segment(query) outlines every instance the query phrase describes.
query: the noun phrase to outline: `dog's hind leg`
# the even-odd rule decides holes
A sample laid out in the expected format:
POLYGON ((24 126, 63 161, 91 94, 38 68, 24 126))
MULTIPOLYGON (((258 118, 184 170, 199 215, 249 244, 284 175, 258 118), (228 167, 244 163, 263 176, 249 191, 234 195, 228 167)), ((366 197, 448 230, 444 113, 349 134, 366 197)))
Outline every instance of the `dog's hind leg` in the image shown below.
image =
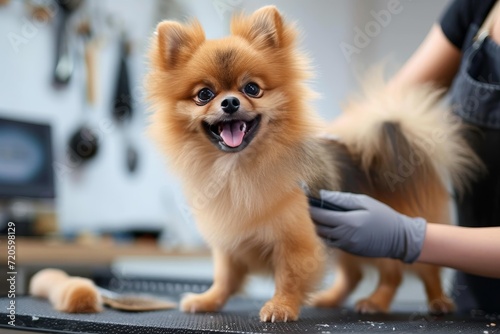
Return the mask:
POLYGON ((455 306, 453 302, 443 291, 440 276, 440 268, 436 266, 425 264, 415 264, 412 268, 422 280, 426 291, 428 301, 429 311, 434 314, 444 314, 453 312, 455 310, 455 306))
POLYGON ((310 303, 312 306, 328 308, 340 307, 342 304, 356 287, 362 278, 362 272, 359 261, 353 258, 355 257, 341 251, 338 258, 338 262, 335 271, 335 280, 333 285, 328 289, 317 293, 312 296, 310 303))
POLYGON ((393 299, 402 280, 403 274, 403 265, 400 261, 389 259, 377 259, 376 264, 379 271, 379 281, 376 290, 367 298, 361 300, 356 303, 356 310, 360 313, 366 314, 381 313, 385 313, 389 311, 393 299))

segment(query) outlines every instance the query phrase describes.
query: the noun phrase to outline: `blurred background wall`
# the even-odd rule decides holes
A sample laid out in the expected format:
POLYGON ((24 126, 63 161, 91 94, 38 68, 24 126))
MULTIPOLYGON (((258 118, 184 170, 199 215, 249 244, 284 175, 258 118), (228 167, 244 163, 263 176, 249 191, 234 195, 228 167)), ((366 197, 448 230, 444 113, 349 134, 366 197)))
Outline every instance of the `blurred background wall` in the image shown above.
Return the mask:
POLYGON ((147 110, 142 86, 147 65, 145 57, 149 39, 157 22, 162 19, 184 19, 196 16, 204 26, 208 38, 219 38, 229 31, 229 18, 232 12, 242 10, 250 12, 268 4, 275 4, 289 19, 297 22, 303 33, 302 47, 310 54, 317 75, 312 85, 322 96, 314 106, 325 119, 333 119, 340 111, 340 105, 349 93, 355 91, 357 79, 362 72, 372 64, 385 60, 390 74, 403 63, 417 47, 447 4, 449 0, 334 0, 277 0, 273 1, 251 0, 86 0, 72 17, 71 29, 75 29, 81 20, 89 19, 93 28, 93 35, 100 40, 95 53, 97 98, 92 106, 85 99, 85 71, 83 53, 86 37, 72 33, 71 42, 75 59, 75 71, 67 87, 56 89, 51 82, 54 69, 57 6, 52 0, 30 1, 12 0, 0 7, 0 117, 50 124, 53 130, 55 183, 56 189, 55 209, 59 229, 66 233, 145 227, 162 229, 166 226, 171 242, 179 241, 185 244, 196 244, 200 242, 197 236, 178 183, 168 171, 163 157, 146 136, 147 110), (120 49, 120 36, 123 31, 133 46, 127 62, 131 83, 133 118, 129 125, 121 127, 114 122, 111 115, 118 72, 120 49), (88 163, 74 163, 68 158, 67 149, 70 136, 80 124, 89 124, 99 136, 99 153, 88 163), (48 6, 51 20, 41 22, 33 19, 26 5, 31 3, 48 6), (126 167, 126 148, 133 145, 138 155, 138 164, 135 172, 129 172, 126 167))

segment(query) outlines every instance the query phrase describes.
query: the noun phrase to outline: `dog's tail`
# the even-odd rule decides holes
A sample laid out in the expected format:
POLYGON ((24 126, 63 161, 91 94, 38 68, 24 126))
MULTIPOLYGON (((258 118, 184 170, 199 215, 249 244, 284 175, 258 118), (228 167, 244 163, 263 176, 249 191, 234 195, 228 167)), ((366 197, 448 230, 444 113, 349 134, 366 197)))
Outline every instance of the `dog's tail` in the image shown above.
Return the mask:
POLYGON ((430 85, 415 86, 392 90, 388 89, 382 80, 365 80, 364 96, 351 99, 344 110, 344 121, 332 126, 332 130, 347 146, 372 184, 373 188, 384 192, 406 194, 411 198, 411 193, 423 187, 423 183, 441 182, 445 187, 451 186, 459 193, 463 192, 482 168, 482 163, 464 138, 465 127, 442 101, 442 91, 430 85))

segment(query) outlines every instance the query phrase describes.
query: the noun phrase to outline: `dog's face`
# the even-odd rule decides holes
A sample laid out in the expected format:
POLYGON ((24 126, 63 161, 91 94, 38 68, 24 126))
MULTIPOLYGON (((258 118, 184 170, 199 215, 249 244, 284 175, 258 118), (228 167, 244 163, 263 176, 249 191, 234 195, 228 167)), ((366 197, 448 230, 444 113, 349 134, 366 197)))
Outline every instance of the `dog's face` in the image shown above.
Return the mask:
POLYGON ((250 57, 251 49, 248 44, 241 40, 229 38, 222 41, 208 41, 201 45, 189 63, 190 68, 185 77, 188 83, 183 97, 177 104, 177 110, 185 114, 186 118, 193 122, 193 126, 200 128, 208 140, 223 152, 239 152, 245 148, 257 137, 272 113, 272 108, 267 107, 275 98, 276 84, 266 71, 265 60, 256 52, 250 57))
POLYGON ((259 10, 249 17, 240 16, 233 18, 230 36, 220 40, 206 40, 203 30, 197 22, 185 25, 170 21, 160 22, 154 40, 151 56, 153 67, 148 84, 152 99, 163 106, 169 130, 185 140, 201 140, 223 152, 232 153, 242 151, 257 140, 265 140, 269 144, 285 141, 299 131, 297 124, 301 122, 302 102, 308 98, 308 91, 302 82, 309 77, 306 60, 295 49, 295 29, 290 25, 285 25, 279 12, 270 5, 259 10))

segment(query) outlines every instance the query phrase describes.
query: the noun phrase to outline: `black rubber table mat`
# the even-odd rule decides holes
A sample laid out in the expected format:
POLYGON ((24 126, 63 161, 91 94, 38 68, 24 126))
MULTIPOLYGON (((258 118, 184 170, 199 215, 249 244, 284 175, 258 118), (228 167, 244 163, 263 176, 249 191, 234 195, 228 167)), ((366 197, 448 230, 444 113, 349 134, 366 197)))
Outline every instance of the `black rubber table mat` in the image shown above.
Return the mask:
MULTIPOLYGON (((348 309, 326 309, 304 308, 299 321, 291 323, 272 324, 259 322, 258 313, 263 302, 238 298, 229 302, 221 313, 203 314, 185 314, 175 310, 139 313, 126 313, 108 309, 98 314, 82 314, 76 315, 60 313, 52 309, 48 302, 28 297, 16 297, 16 308, 15 329, 48 331, 54 333, 145 333, 241 333, 310 333, 314 334, 367 333, 466 333, 493 334, 500 333, 500 323, 499 318, 481 315, 466 317, 451 315, 440 317, 429 316, 425 311, 410 311, 398 312, 387 315, 359 315, 348 309)), ((8 323, 6 311, 9 302, 8 298, 0 298, 0 327, 13 329, 8 323)))

